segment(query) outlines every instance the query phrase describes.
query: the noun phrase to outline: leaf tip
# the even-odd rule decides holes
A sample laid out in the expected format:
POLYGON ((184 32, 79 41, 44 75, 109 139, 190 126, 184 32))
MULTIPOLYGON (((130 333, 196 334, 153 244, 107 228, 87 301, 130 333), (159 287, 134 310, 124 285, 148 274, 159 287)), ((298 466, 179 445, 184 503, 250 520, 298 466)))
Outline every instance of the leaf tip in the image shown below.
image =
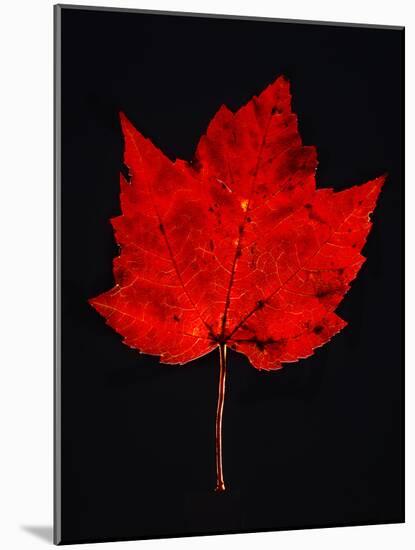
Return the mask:
POLYGON ((97 310, 96 303, 96 298, 90 298, 88 299, 87 300, 88 304, 94 309, 97 310))
POLYGON ((124 134, 125 135, 129 128, 130 131, 134 129, 135 129, 133 125, 126 115, 123 111, 119 111, 119 114, 118 112, 121 127, 124 134))

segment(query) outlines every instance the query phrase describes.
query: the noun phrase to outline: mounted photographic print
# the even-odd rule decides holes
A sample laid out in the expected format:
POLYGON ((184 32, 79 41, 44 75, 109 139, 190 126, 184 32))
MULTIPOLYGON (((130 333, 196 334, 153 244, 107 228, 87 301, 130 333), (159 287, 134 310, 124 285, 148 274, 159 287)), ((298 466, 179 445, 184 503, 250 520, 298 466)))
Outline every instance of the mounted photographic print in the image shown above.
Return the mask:
POLYGON ((403 86, 404 28, 83 7, 55 6, 56 254, 55 484, 55 542, 59 544, 403 522, 403 86))

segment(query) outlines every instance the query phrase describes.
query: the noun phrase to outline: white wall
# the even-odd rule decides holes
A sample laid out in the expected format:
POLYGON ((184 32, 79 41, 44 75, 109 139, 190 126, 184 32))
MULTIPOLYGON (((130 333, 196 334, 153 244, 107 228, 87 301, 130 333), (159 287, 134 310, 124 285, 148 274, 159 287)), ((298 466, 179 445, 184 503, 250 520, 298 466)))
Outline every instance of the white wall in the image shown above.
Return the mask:
MULTIPOLYGON (((46 545, 45 541, 23 527, 51 527, 52 516, 52 172, 52 0, 10 0, 3 3, 0 14, 0 133, 1 137, 0 218, 0 374, 0 548, 24 550, 46 545)), ((408 223, 407 246, 408 287, 407 422, 407 525, 380 526, 303 531, 107 544, 108 549, 126 547, 177 549, 247 547, 255 545, 265 549, 278 547, 285 550, 304 548, 312 550, 363 548, 369 545, 381 550, 393 547, 401 549, 415 548, 415 486, 414 405, 415 401, 414 348, 409 334, 413 327, 414 290, 411 283, 414 279, 414 215, 410 210, 414 205, 414 169, 411 162, 414 151, 414 137, 408 134, 407 199, 408 223)), ((414 76, 413 37, 414 18, 407 0, 351 0, 340 2, 329 0, 291 0, 284 2, 233 0, 172 0, 97 2, 91 0, 88 5, 96 5, 321 20, 403 25, 407 26, 407 121, 409 129, 414 123, 414 76)))

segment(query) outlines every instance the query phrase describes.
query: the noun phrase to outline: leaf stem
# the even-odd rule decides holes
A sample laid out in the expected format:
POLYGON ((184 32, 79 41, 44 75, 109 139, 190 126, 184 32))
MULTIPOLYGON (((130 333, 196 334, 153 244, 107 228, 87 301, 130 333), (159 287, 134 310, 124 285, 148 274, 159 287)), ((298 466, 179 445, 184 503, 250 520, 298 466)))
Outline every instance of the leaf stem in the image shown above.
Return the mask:
POLYGON ((218 392, 217 410, 216 417, 216 470, 217 478, 216 491, 221 492, 225 491, 225 486, 223 474, 222 453, 222 421, 225 393, 226 371, 226 344, 222 343, 219 345, 220 363, 219 381, 218 392))

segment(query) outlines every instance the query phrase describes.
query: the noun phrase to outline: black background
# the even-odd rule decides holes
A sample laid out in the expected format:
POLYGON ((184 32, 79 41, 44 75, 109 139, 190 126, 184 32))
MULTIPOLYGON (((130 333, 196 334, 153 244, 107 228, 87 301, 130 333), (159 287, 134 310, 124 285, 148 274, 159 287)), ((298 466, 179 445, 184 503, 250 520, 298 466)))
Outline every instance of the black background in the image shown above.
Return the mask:
POLYGON ((63 8, 62 13, 62 518, 62 542, 71 542, 403 521, 402 314, 402 111, 403 31, 395 30, 97 11, 63 8), (224 418, 224 470, 229 492, 215 495, 214 428, 219 357, 214 353, 181 368, 159 365, 157 359, 131 351, 86 301, 113 286, 112 259, 117 253, 109 218, 119 213, 118 188, 123 146, 117 113, 121 110, 171 158, 191 159, 198 140, 221 103, 235 110, 282 73, 291 79, 294 111, 298 113, 304 144, 316 144, 319 156, 318 185, 342 189, 388 172, 389 176, 373 219, 375 224, 363 253, 369 258, 338 311, 350 324, 312 357, 271 374, 253 370, 244 356, 231 352, 224 418))

